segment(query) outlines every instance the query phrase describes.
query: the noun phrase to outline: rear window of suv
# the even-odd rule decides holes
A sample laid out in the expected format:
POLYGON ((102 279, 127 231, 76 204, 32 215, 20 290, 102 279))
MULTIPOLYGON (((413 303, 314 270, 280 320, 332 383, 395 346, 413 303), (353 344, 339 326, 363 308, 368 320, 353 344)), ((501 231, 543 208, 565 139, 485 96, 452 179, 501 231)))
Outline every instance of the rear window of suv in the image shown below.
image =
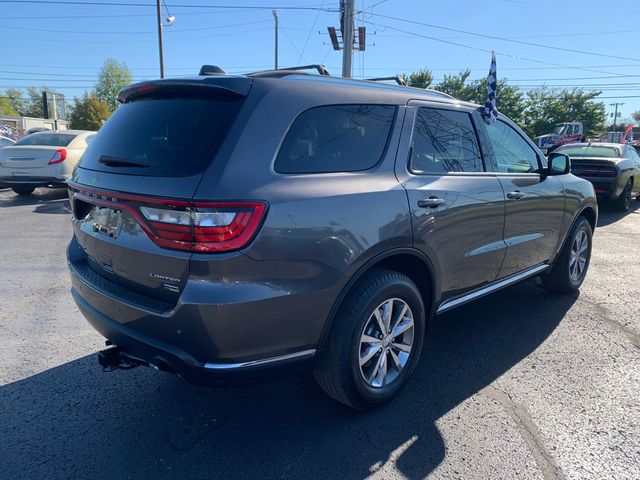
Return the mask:
POLYGON ((149 176, 186 176, 201 173, 211 162, 223 142, 241 107, 244 99, 225 97, 167 97, 155 98, 151 97, 120 105, 89 145, 79 167, 98 171, 149 176))
POLYGON ((375 105, 334 105, 313 108, 304 112, 297 117, 288 132, 276 159, 274 168, 276 172, 292 174, 313 173, 348 172, 366 170, 376 165, 384 153, 396 110, 395 106, 375 105))
POLYGON ((37 146, 48 146, 67 147, 76 136, 75 134, 45 133, 35 133, 29 135, 15 143, 14 146, 28 146, 32 145, 37 146))

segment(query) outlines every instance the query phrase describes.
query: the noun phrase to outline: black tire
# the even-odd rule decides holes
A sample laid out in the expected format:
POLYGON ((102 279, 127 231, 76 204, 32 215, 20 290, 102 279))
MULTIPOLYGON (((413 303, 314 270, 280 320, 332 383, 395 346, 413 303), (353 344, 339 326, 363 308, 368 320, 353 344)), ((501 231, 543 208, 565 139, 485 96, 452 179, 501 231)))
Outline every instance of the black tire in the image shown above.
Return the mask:
POLYGON ((17 194, 18 195, 28 195, 32 194, 35 189, 35 187, 30 185, 17 185, 13 187, 12 188, 13 192, 17 194))
POLYGON ((619 198, 614 201, 613 205, 616 210, 620 212, 625 212, 629 210, 631 202, 631 194, 633 186, 633 180, 630 178, 627 182, 619 198))
MULTIPOLYGON (((317 382, 324 392, 336 400, 352 408, 363 410, 386 403, 394 397, 407 382, 420 357, 426 325, 425 307, 419 290, 415 283, 406 275, 393 271, 381 269, 374 269, 363 277, 353 288, 341 306, 333 323, 326 347, 320 354, 314 373, 317 382), (374 387, 367 383, 362 369, 368 368, 366 363, 361 367, 359 359, 363 353, 361 340, 366 328, 371 328, 375 312, 386 302, 392 302, 390 324, 394 323, 394 314, 399 316, 397 310, 403 310, 403 303, 410 308, 402 319, 396 318, 398 325, 411 315, 413 322, 411 350, 405 358, 404 366, 390 370, 385 365, 385 372, 390 371, 389 376, 395 376, 388 384, 374 387), (394 310, 393 305, 398 305, 394 310)), ((392 339, 393 333, 388 332, 384 340, 380 339, 380 348, 375 355, 379 360, 382 355, 391 362, 403 354, 391 352, 398 337, 392 339)), ((372 342, 369 346, 372 352, 375 348, 372 342)), ((375 361, 373 356, 369 362, 375 361)))
POLYGON ((577 291, 583 282, 589 266, 591 256, 592 242, 592 229, 588 220, 584 217, 580 216, 572 228, 566 239, 564 246, 551 270, 547 273, 541 276, 543 285, 548 290, 560 293, 571 293, 577 291), (576 242, 580 242, 578 237, 583 233, 586 235, 587 247, 585 252, 586 258, 583 270, 576 275, 572 275, 574 264, 572 261, 572 250, 576 250, 576 242))

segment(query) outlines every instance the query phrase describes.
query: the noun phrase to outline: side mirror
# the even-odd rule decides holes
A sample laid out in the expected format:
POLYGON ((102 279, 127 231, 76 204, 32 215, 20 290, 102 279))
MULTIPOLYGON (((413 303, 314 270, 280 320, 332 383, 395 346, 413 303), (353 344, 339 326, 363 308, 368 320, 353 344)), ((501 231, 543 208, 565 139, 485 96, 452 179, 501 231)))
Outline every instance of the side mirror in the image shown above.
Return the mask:
POLYGON ((562 175, 570 173, 571 169, 571 164, 570 159, 567 155, 559 153, 551 153, 548 157, 548 169, 547 174, 550 176, 562 175))

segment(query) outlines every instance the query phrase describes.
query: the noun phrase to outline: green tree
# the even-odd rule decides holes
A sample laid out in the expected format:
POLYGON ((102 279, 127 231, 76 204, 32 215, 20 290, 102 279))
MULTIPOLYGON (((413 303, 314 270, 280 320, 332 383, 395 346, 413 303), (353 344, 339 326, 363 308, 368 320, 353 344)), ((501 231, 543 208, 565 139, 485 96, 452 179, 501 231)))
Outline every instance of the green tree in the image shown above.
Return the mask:
POLYGON ((90 130, 98 130, 111 114, 111 112, 107 103, 99 99, 94 91, 89 93, 85 91, 81 98, 74 98, 74 105, 71 113, 69 117, 71 128, 75 129, 90 130))
POLYGON ((469 86, 466 83, 470 75, 471 71, 467 69, 455 75, 445 74, 443 80, 434 86, 433 88, 437 90, 452 96, 455 98, 463 100, 469 100, 470 92, 469 86))
POLYGON ((640 111, 635 111, 637 112, 633 112, 631 115, 634 121, 640 125, 640 111))
POLYGON ((410 86, 420 88, 429 88, 433 80, 432 72, 427 69, 423 69, 413 72, 408 75, 402 75, 405 79, 406 83, 410 86))
POLYGON ((602 93, 598 91, 585 91, 579 88, 575 88, 571 90, 560 90, 543 87, 527 92, 524 129, 532 137, 544 134, 550 133, 557 124, 564 122, 578 121, 583 123, 586 136, 591 136, 595 133, 605 128, 605 107, 603 102, 593 102, 602 93))
POLYGON ((13 107, 9 98, 8 98, 4 96, 0 98, 0 115, 16 116, 20 115, 18 113, 13 107))
POLYGON ((22 113, 23 116, 39 118, 44 118, 44 112, 42 100, 42 91, 48 87, 42 87, 42 89, 38 89, 37 87, 28 87, 27 92, 28 99, 25 101, 22 113))
POLYGON ((97 98, 104 101, 108 106, 111 113, 118 107, 117 96, 118 92, 124 87, 132 83, 132 78, 130 70, 125 63, 119 62, 112 58, 108 58, 104 63, 99 73, 95 91, 97 98))
POLYGON ((9 100, 14 111, 16 111, 19 115, 23 115, 25 110, 26 104, 24 97, 24 93, 21 89, 17 88, 8 88, 4 94, 9 100))

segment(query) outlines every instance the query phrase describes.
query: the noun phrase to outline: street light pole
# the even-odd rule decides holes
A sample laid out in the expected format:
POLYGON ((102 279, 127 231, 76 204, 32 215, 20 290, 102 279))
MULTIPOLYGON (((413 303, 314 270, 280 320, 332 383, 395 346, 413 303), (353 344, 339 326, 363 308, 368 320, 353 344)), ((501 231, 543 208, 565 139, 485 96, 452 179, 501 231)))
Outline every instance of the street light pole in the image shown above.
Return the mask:
POLYGON ((164 79, 164 71, 163 50, 163 41, 162 26, 161 7, 161 3, 160 5, 161 0, 156 0, 157 14, 158 38, 159 51, 160 71, 160 77, 164 79))
POLYGON ((277 71, 278 67, 278 17, 277 12, 276 10, 272 10, 272 14, 275 22, 275 68, 277 71))

